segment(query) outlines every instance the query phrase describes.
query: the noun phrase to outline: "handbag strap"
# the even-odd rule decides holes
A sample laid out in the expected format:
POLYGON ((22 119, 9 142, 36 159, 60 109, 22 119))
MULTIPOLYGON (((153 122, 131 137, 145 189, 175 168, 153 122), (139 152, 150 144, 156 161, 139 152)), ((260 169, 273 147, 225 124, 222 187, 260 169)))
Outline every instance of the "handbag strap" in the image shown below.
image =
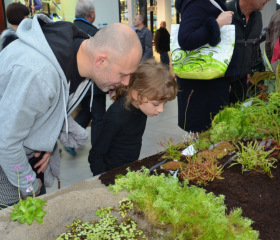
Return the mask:
POLYGON ((214 0, 210 0, 211 3, 217 8, 223 12, 224 12, 224 11, 218 3, 214 0))

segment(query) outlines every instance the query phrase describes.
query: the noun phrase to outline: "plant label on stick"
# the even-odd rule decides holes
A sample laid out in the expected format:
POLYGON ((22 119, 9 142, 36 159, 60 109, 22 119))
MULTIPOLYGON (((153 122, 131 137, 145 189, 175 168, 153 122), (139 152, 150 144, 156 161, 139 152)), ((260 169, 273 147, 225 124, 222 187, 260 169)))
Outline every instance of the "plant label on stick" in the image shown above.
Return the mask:
POLYGON ((196 152, 196 151, 193 145, 188 146, 186 149, 185 148, 182 152, 182 154, 186 156, 193 156, 196 152))

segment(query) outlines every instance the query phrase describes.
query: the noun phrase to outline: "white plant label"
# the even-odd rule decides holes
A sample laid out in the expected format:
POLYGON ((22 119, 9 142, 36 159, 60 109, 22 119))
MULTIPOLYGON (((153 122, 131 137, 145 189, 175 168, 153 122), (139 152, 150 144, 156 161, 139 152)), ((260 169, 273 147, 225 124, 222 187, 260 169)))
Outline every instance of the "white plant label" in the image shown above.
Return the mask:
POLYGON ((188 146, 186 149, 185 148, 182 152, 182 154, 186 156, 193 156, 196 152, 196 151, 193 145, 188 146))

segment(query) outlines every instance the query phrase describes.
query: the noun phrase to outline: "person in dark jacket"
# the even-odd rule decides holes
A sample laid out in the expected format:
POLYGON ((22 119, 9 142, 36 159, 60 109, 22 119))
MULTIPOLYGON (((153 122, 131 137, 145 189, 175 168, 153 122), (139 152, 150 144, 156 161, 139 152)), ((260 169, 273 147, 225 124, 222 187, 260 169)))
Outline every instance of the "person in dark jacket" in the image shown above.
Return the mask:
POLYGON ((118 98, 109 108, 105 114, 102 129, 95 145, 90 151, 89 158, 90 168, 94 176, 131 162, 138 160, 142 144, 142 139, 145 129, 147 117, 153 117, 163 112, 164 108, 164 104, 168 101, 175 99, 177 91, 177 84, 174 78, 167 68, 162 64, 157 62, 153 59, 149 59, 138 66, 140 67, 132 74, 130 83, 125 91, 121 88, 117 90, 116 98, 118 98), (126 94, 119 94, 119 91, 126 94))
MULTIPOLYGON (((188 132, 201 132, 207 130, 211 125, 211 119, 218 113, 221 108, 229 103, 229 97, 230 77, 232 68, 230 63, 225 76, 217 79, 207 80, 202 80, 182 79, 177 76, 177 81, 179 85, 179 90, 177 95, 178 105, 178 123, 179 127, 188 132)), ((203 0, 179 0, 176 4, 178 12, 181 12, 181 21, 178 36, 178 41, 181 48, 188 51, 196 49, 208 43, 212 46, 216 46, 220 40, 220 28, 225 25, 231 24, 232 20, 233 12, 227 10, 225 3, 221 0, 216 1, 226 12, 222 12, 209 1, 203 0)))
POLYGON ((29 9, 24 5, 20 3, 13 3, 9 4, 6 10, 6 15, 8 22, 12 25, 7 29, 3 31, 0 37, 0 51, 13 41, 18 38, 16 34, 17 27, 24 18, 28 18, 29 14, 29 9))
MULTIPOLYGON (((94 84, 94 89, 93 93, 90 88, 81 102, 81 107, 78 112, 75 118, 75 121, 84 128, 88 128, 87 127, 91 121, 91 145, 93 146, 99 133, 102 120, 106 110, 106 93, 102 91, 94 84), (91 95, 94 94, 92 99, 91 95)), ((76 19, 74 20, 74 24, 80 29, 82 30, 90 36, 94 36, 98 30, 93 24, 96 15, 95 14, 94 0, 79 0, 76 5, 75 14, 76 19)), ((75 150, 71 148, 66 148, 70 154, 75 156, 76 154, 75 150)))
POLYGON ((160 28, 156 31, 155 36, 154 42, 155 44, 155 49, 160 55, 160 59, 163 64, 169 65, 170 59, 169 61, 168 51, 170 51, 170 35, 166 28, 166 23, 167 22, 163 21, 160 24, 160 28))
POLYGON ((260 39, 262 31, 263 26, 262 21, 262 15, 260 11, 269 0, 247 1, 249 0, 232 0, 227 5, 228 9, 234 12, 232 24, 235 24, 236 34, 235 48, 234 50, 237 55, 239 71, 239 76, 235 77, 231 84, 230 103, 235 103, 238 101, 245 101, 247 94, 247 90, 251 71, 257 61, 262 59, 260 48, 260 39))

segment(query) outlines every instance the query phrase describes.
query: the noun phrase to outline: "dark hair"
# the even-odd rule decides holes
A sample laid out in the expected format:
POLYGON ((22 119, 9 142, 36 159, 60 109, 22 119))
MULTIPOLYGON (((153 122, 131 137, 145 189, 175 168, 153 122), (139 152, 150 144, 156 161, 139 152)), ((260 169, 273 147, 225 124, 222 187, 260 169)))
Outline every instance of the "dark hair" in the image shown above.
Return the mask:
POLYGON ((19 25, 22 20, 29 15, 29 8, 24 5, 20 3, 13 3, 9 4, 6 10, 6 14, 8 22, 13 25, 19 25))

